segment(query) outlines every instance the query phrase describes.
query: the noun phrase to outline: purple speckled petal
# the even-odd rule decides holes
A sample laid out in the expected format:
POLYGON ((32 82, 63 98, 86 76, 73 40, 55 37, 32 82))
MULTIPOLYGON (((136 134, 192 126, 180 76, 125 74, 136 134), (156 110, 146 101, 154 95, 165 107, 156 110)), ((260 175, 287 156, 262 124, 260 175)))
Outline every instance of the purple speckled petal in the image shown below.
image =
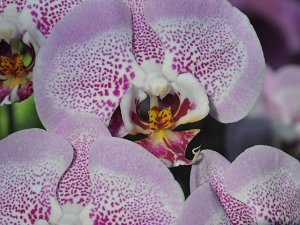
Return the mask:
POLYGON ((198 165, 194 165, 192 168, 190 181, 191 185, 191 191, 198 187, 203 185, 209 182, 219 198, 219 200, 225 211, 233 224, 249 224, 257 224, 254 215, 254 210, 249 207, 243 203, 234 198, 228 194, 224 187, 224 176, 227 172, 230 167, 230 164, 225 158, 215 151, 206 150, 202 152, 202 157, 198 163, 198 165))
POLYGON ((27 0, 25 9, 28 10, 32 17, 33 21, 37 24, 37 28, 47 37, 48 37, 52 30, 55 24, 69 12, 73 10, 75 6, 76 6, 80 4, 85 0, 58 0, 54 1, 42 0, 27 0))
POLYGON ((163 73, 171 79, 180 74, 189 72, 193 74, 205 88, 211 103, 211 114, 217 119, 222 122, 233 122, 245 117, 254 104, 258 96, 262 86, 265 68, 264 60, 261 47, 253 28, 246 17, 226 1, 212 0, 204 0, 170 1, 150 0, 146 3, 145 10, 145 15, 150 24, 162 39, 166 50, 166 55, 163 69, 163 73))
POLYGON ((284 35, 286 43, 288 46, 290 51, 293 52, 299 51, 300 47, 300 4, 293 0, 262 0, 258 1, 248 0, 230 0, 231 3, 243 11, 250 15, 257 16, 261 17, 270 23, 274 24, 281 31, 282 35, 284 35))
POLYGON ((190 188, 191 192, 192 192, 204 184, 210 182, 213 177, 220 180, 223 179, 224 174, 230 165, 230 163, 228 160, 218 153, 214 151, 210 150, 202 150, 199 156, 199 158, 197 162, 192 166, 190 178, 190 188))
POLYGON ((0 5, 0 16, 2 12, 3 14, 4 9, 9 5, 13 4, 17 6, 16 7, 18 12, 22 11, 22 10, 25 5, 27 1, 25 0, 1 0, 0 5))
MULTIPOLYGON (((270 70, 266 78, 264 86, 263 95, 269 115, 273 118, 275 122, 279 122, 286 125, 296 126, 300 126, 300 101, 299 103, 300 94, 299 90, 300 86, 300 66, 292 65, 288 65, 273 73, 270 70)), ((300 129, 298 127, 299 131, 300 134, 300 129)))
POLYGON ((183 211, 180 216, 176 225, 232 225, 226 213, 222 207, 220 203, 218 198, 212 189, 210 185, 207 183, 200 187, 191 194, 186 201, 183 211))
POLYGON ((71 163, 72 157, 72 147, 65 140, 58 136, 42 130, 36 129, 31 129, 12 134, 8 137, 0 142, 0 224, 13 224, 32 225, 39 219, 48 221, 55 223, 61 214, 60 208, 56 200, 56 189, 60 178, 71 163))
POLYGON ((71 204, 76 204, 84 206, 87 204, 90 198, 91 190, 90 174, 88 170, 89 154, 90 148, 99 137, 111 137, 111 136, 108 130, 98 117, 90 114, 80 114, 76 113, 71 115, 66 119, 56 128, 54 132, 64 137, 72 144, 74 151, 74 155, 72 163, 60 181, 58 189, 58 198, 60 205, 71 204))
POLYGON ((87 0, 67 15, 64 18, 54 29, 46 44, 41 48, 33 76, 34 88, 38 113, 46 128, 50 128, 54 127, 66 116, 71 112, 87 112, 92 113, 100 117, 105 124, 108 125, 110 118, 117 107, 122 96, 130 86, 131 81, 136 75, 134 67, 138 67, 131 52, 132 44, 132 33, 130 13, 125 3, 121 1, 87 0))
POLYGON ((90 224, 152 224, 174 224, 182 208, 184 201, 184 197, 180 187, 164 164, 148 153, 143 148, 138 145, 126 140, 118 138, 108 138, 99 140, 92 148, 89 168, 91 173, 92 189, 93 189, 91 202, 84 210, 80 216, 84 222, 88 218, 94 222, 90 224))
POLYGON ((155 63, 151 65, 159 64, 163 64, 164 54, 164 48, 162 43, 160 39, 152 29, 146 21, 144 15, 144 8, 146 0, 124 0, 130 8, 132 14, 133 32, 133 44, 135 57, 138 63, 143 66, 143 64, 152 61, 150 62, 155 63))
POLYGON ((300 164, 297 160, 280 150, 267 146, 256 146, 248 149, 235 160, 227 171, 224 180, 225 188, 229 193, 229 194, 255 209, 257 221, 262 223, 279 224, 300 224, 300 202, 299 196, 300 188, 300 164))

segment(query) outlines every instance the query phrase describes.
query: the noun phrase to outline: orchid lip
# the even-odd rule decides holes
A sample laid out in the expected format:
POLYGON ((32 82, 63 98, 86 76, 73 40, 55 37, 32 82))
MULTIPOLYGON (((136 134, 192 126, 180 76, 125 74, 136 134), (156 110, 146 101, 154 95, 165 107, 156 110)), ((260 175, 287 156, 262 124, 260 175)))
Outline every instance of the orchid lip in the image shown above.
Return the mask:
MULTIPOLYGON (((181 165, 193 164, 199 155, 199 145, 192 145, 188 147, 189 143, 196 138, 201 129, 189 129, 180 131, 176 131, 177 127, 184 124, 196 122, 201 120, 206 117, 209 111, 208 98, 204 89, 200 83, 190 74, 184 74, 178 75, 178 78, 170 81, 161 73, 150 73, 149 77, 145 80, 143 88, 137 87, 133 85, 121 99, 120 110, 125 129, 132 139, 158 158, 169 167, 181 165), (187 158, 187 152, 192 154, 187 158), (140 134, 146 135, 141 138, 140 134)), ((114 116, 112 121, 116 121, 114 116)))

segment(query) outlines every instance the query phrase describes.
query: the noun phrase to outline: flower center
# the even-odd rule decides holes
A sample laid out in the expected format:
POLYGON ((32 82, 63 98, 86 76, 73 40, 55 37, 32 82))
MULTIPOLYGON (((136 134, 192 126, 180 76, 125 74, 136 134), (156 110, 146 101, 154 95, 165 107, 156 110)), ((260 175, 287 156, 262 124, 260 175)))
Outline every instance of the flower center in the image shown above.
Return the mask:
POLYGON ((173 126, 174 122, 173 116, 172 113, 171 108, 170 106, 160 110, 159 111, 158 107, 153 107, 149 112, 148 110, 149 119, 150 129, 158 131, 159 130, 167 129, 173 126))
POLYGON ((17 11, 17 7, 15 4, 11 4, 7 7, 6 7, 1 15, 0 22, 0 105, 7 104, 11 104, 15 102, 22 101, 31 96, 32 92, 32 71, 34 66, 36 53, 38 52, 40 46, 44 40, 43 36, 36 28, 36 24, 28 17, 32 16, 25 13, 21 13, 17 11))
POLYGON ((31 72, 26 71, 25 67, 24 66, 24 56, 18 53, 14 53, 11 57, 4 56, 0 56, 0 74, 1 72, 0 78, 3 82, 3 86, 5 87, 12 88, 18 85, 22 87, 26 86, 26 82, 31 82, 31 72))

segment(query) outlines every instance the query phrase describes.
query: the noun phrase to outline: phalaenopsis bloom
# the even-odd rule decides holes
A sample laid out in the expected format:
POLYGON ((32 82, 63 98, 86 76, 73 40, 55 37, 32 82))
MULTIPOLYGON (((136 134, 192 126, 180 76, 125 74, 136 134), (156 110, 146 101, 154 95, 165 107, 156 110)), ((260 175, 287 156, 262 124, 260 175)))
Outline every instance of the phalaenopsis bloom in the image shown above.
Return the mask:
POLYGON ((163 163, 158 160, 140 146, 127 140, 112 137, 107 129, 97 117, 89 115, 72 115, 61 123, 51 132, 38 129, 33 129, 17 132, 0 141, 0 225, 83 225, 126 224, 174 224, 181 211, 184 200, 184 196, 178 184, 163 163))
POLYGON ((86 112, 95 114, 107 125, 114 136, 144 134, 137 142, 170 166, 193 163, 199 153, 197 145, 191 149, 195 156, 186 158, 188 144, 200 129, 177 131, 178 126, 202 120, 209 114, 221 122, 233 122, 245 116, 253 105, 259 94, 262 84, 265 68, 261 47, 254 31, 247 18, 226 1, 207 0, 199 1, 190 0, 160 1, 153 0, 124 2, 120 0, 104 1, 86 1, 66 15, 57 25, 40 51, 33 78, 37 109, 45 127, 50 129, 57 125, 65 116, 72 112, 86 112))
POLYGON ((24 100, 31 96, 33 92, 32 83, 32 73, 33 69, 39 49, 49 35, 53 27, 66 13, 83 1, 59 0, 50 2, 45 0, 15 0, 11 1, 7 0, 1 0, 0 3, 0 105, 10 104, 24 100))
POLYGON ((298 225, 300 221, 300 163, 294 158, 280 150, 267 146, 255 146, 246 150, 232 163, 216 152, 208 150, 202 151, 200 160, 192 167, 190 184, 192 193, 187 200, 183 211, 177 224, 188 225, 204 225, 208 224, 219 225, 298 225))

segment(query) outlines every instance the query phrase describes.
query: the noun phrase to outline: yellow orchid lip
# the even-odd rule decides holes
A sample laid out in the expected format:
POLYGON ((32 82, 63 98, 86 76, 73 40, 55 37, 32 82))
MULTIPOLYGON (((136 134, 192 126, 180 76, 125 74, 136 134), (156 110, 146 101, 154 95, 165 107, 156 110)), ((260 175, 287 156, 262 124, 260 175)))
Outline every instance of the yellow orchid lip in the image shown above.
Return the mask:
POLYGON ((170 105, 169 107, 164 108, 161 110, 160 111, 157 107, 153 107, 149 112, 148 110, 149 120, 150 129, 154 130, 158 130, 167 129, 173 126, 174 122, 174 121, 170 105))
POLYGON ((24 66, 24 56, 18 53, 14 53, 11 57, 4 56, 0 56, 0 67, 1 77, 3 81, 3 86, 5 87, 12 88, 18 85, 22 87, 26 86, 28 82, 31 82, 27 75, 32 72, 27 72, 24 66))

